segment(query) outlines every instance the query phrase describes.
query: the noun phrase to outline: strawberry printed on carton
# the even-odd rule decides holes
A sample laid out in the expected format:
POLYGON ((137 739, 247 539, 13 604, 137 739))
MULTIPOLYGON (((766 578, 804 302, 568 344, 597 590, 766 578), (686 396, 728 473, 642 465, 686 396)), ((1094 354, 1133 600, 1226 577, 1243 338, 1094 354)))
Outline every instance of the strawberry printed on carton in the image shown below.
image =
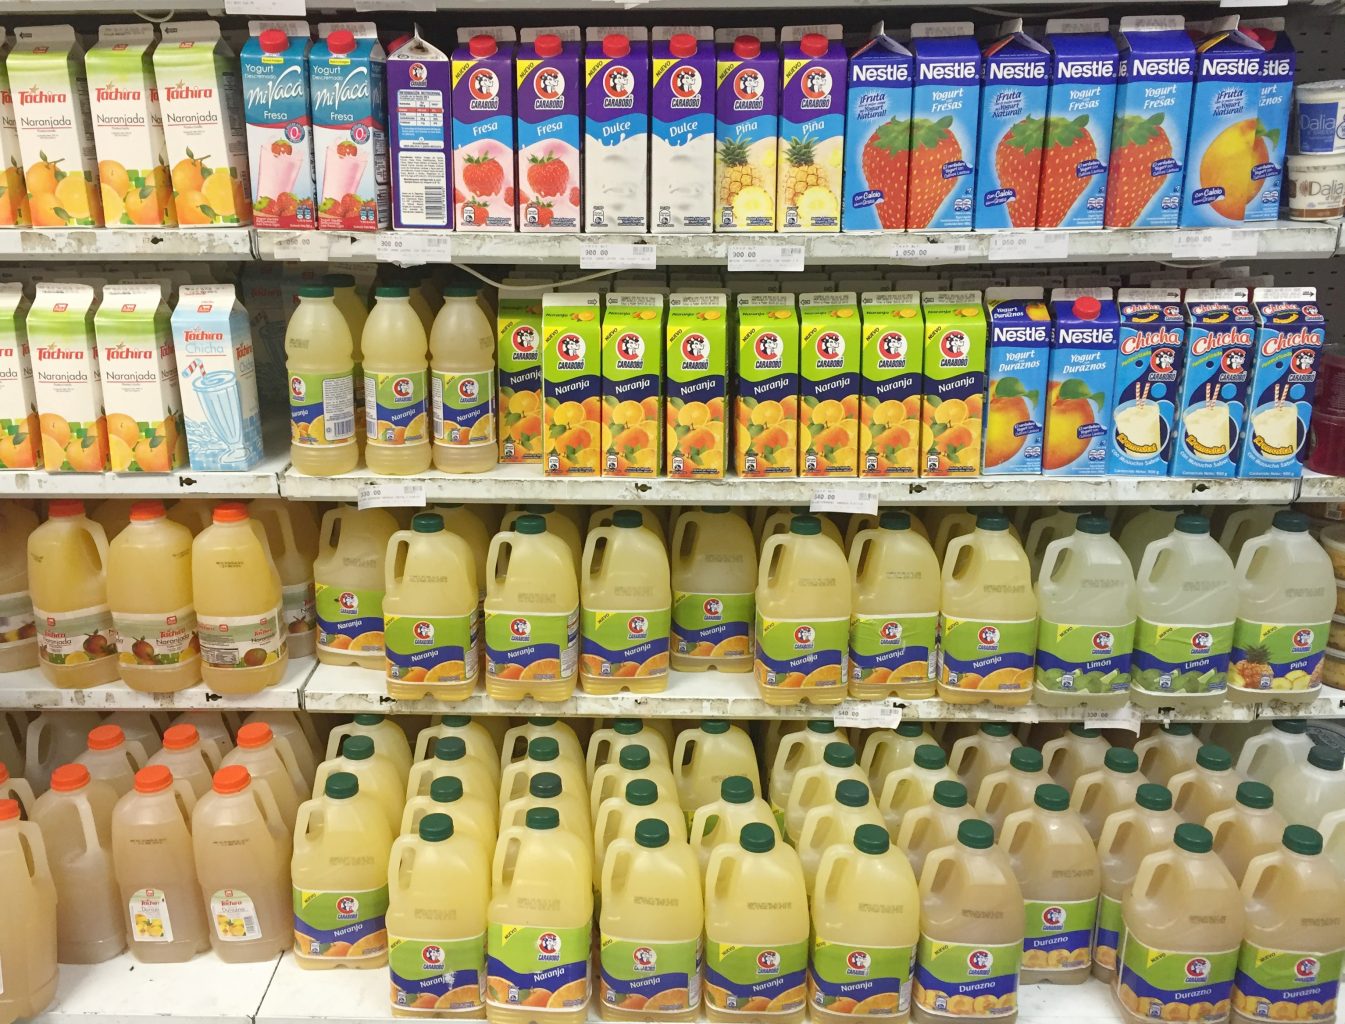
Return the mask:
POLYGON ((910 51, 886 33, 882 21, 875 26, 873 38, 852 55, 849 67, 846 127, 846 157, 842 211, 842 230, 901 230, 905 228, 910 149, 910 124, 914 60, 910 51))
POLYGON ((980 111, 981 57, 971 22, 921 23, 911 27, 915 77, 909 145, 906 227, 911 230, 969 230, 973 225, 977 131, 980 111))
POLYGON ((316 229, 316 190, 313 165, 313 135, 308 60, 311 45, 309 25, 303 21, 253 21, 249 23, 249 39, 241 51, 240 60, 255 226, 265 229, 316 229))
POLYGON ((515 120, 514 29, 506 27, 458 28, 458 45, 452 56, 453 175, 456 230, 514 231, 518 198, 515 174, 515 120))
POLYGON ((1049 85, 1048 72, 1049 59, 1046 48, 1022 31, 1020 19, 1013 19, 1000 26, 1000 37, 985 49, 974 222, 976 230, 1035 227, 1049 85))
POLYGON ((581 175, 580 148, 583 140, 581 118, 583 103, 582 49, 579 29, 573 26, 524 29, 516 61, 517 99, 518 218, 521 230, 579 230, 581 213, 581 175))
POLYGON ((390 206, 386 122, 386 61, 373 23, 367 22, 320 23, 318 41, 310 53, 310 66, 319 229, 372 231, 388 227, 390 206))

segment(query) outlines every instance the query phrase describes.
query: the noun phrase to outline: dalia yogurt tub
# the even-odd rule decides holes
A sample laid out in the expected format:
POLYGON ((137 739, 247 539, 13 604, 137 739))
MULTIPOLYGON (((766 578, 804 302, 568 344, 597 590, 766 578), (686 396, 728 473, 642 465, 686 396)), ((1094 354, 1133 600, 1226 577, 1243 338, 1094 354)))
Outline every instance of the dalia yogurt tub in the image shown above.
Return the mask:
POLYGON ((1287 193, 1290 218, 1302 220, 1340 219, 1345 213, 1345 152, 1335 153, 1291 155, 1287 157, 1288 186, 1287 193))

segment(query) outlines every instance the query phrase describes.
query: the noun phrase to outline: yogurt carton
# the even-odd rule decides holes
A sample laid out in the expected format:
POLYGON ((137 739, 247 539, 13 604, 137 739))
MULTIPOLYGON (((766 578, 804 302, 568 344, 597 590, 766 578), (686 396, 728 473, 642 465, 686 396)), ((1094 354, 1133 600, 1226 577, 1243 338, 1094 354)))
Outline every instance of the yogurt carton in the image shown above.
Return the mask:
POLYGON ((585 119, 584 188, 585 231, 593 233, 647 233, 648 222, 650 57, 647 31, 644 27, 588 28, 585 55, 585 119))
POLYGON ((914 60, 910 51, 886 33, 882 22, 876 26, 874 37, 856 51, 850 59, 847 95, 846 154, 843 180, 842 227, 844 231, 873 230, 903 230, 906 220, 906 194, 909 165, 910 125, 914 60))
POLYGON ((602 428, 600 295, 590 292, 554 292, 543 295, 543 355, 542 374, 544 449, 544 472, 550 476, 599 476, 601 467, 602 428))
POLYGON ((1170 475, 1184 477, 1235 477, 1244 434, 1248 394, 1252 376, 1255 342, 1255 323, 1246 288, 1216 289, 1190 289, 1184 294, 1188 334, 1188 352, 1181 387, 1170 475))
POLYGON ((996 287, 985 290, 988 325, 988 398, 982 472, 987 475, 1041 474, 1050 345, 1052 333, 1050 316, 1041 288, 996 287))
POLYGON ((862 343, 862 328, 854 292, 829 291, 799 295, 801 328, 799 429, 800 475, 811 477, 856 477, 859 463, 859 405, 862 343))
POLYGON ((861 477, 913 477, 918 476, 922 377, 924 352, 923 319, 918 291, 875 291, 865 291, 861 296, 862 349, 861 356, 859 453, 861 477))
POLYGON ((108 469, 108 441, 102 394, 100 369, 92 319, 96 299, 94 288, 88 284, 38 283, 26 323, 33 366, 35 395, 40 415, 44 468, 49 472, 100 472, 108 469))
POLYGON ((1037 214, 1038 228, 1102 228, 1106 201, 1118 67, 1118 47, 1108 34, 1108 20, 1104 19, 1049 19, 1046 28, 1046 39, 1051 49, 1052 79, 1037 214))
POLYGON ((1178 225, 1194 75, 1195 51, 1180 14, 1123 17, 1120 24, 1118 84, 1105 212, 1106 227, 1170 228, 1178 225))
POLYGON ((1050 297, 1055 329, 1052 341, 1046 409, 1043 473, 1047 475, 1103 475, 1107 469, 1113 416, 1112 403, 1114 391, 1119 340, 1119 320, 1111 289, 1055 289, 1050 297))
POLYGON ((42 463, 41 432, 34 388, 31 356, 25 321, 29 305, 21 284, 12 282, 0 284, 0 469, 35 469, 42 463))
POLYGON ((799 323, 793 293, 745 293, 737 295, 737 379, 735 416, 736 434, 734 450, 737 474, 744 477, 792 477, 798 473, 799 323))
POLYGON ((910 230, 967 230, 973 227, 976 147, 980 109, 981 57, 971 22, 922 23, 912 26, 915 79, 912 108, 906 227, 910 230))
POLYGON ((388 111, 389 170, 392 220, 394 229, 447 229, 452 227, 452 207, 448 195, 451 149, 450 127, 451 65, 448 55, 422 38, 417 27, 411 39, 388 56, 386 64, 388 111))
POLYGON ((128 25, 101 25, 98 43, 86 53, 85 68, 90 84, 91 113, 105 223, 110 227, 152 227, 177 226, 176 211, 171 189, 163 122, 150 54, 155 41, 153 24, 140 23, 128 25))
POLYGON ((779 131, 780 60, 775 45, 775 29, 768 28, 722 29, 716 32, 717 69, 715 186, 717 209, 715 231, 776 231, 776 161, 779 131))
POLYGON ((974 476, 981 475, 982 425, 986 386, 987 324, 980 291, 935 291, 922 294, 924 322, 923 392, 920 430, 921 476, 937 477, 974 476))
POLYGON ((311 50, 309 62, 319 228, 326 230, 373 231, 389 226, 388 156, 386 130, 386 63, 374 23, 367 22, 320 23, 318 41, 311 50))
POLYGON ((602 321, 602 428, 601 447, 603 476, 654 477, 662 474, 663 432, 662 388, 664 357, 663 313, 664 297, 661 293, 610 292, 606 298, 602 321))
POLYGON ((519 225, 522 231, 579 231, 582 205, 581 164, 583 89, 581 46, 578 27, 524 29, 516 63, 518 116, 517 135, 519 189, 518 204, 519 225))
POLYGON ((317 226, 313 154, 313 132, 308 61, 310 45, 310 29, 305 21, 249 22, 250 38, 241 51, 240 61, 255 227, 266 229, 312 229, 317 226))
POLYGON ((1186 329, 1179 290, 1173 289, 1121 289, 1116 299, 1120 325, 1118 357, 1112 403, 1113 417, 1107 472, 1115 476, 1169 476, 1174 434, 1180 409, 1180 388, 1186 352, 1186 329))
POLYGON ((498 290, 497 354, 500 461, 504 463, 540 463, 542 459, 542 372, 541 367, 542 297, 548 287, 538 282, 510 280, 498 290))
POLYGON ((16 123, 13 98, 5 57, 13 40, 4 29, 0 27, 0 177, 0 226, 30 226, 31 220, 16 123))
POLYGON ((1257 326, 1253 377, 1248 396, 1247 431, 1240 458, 1238 476, 1250 478, 1300 477, 1316 388, 1317 372, 1325 339, 1325 318, 1317 302, 1316 288, 1258 288, 1252 296, 1257 326))
POLYGON ((171 321, 182 406, 191 468, 198 471, 244 471, 256 465, 263 456, 254 349, 247 310, 237 300, 233 284, 217 285, 190 285, 181 287, 171 321))
POLYGON ((459 28, 458 45, 452 56, 453 175, 454 179, 455 226, 457 230, 514 231, 516 223, 514 49, 515 37, 513 28, 459 28))
MULTIPOLYGON (((1262 45, 1265 51, 1262 59, 1261 86, 1258 103, 1259 134, 1264 145, 1266 159, 1252 167, 1252 177, 1265 180, 1253 203, 1248 203, 1244 219, 1249 222, 1278 220, 1284 178, 1286 149, 1290 130, 1290 120, 1296 65, 1296 51, 1284 27, 1283 17, 1242 21, 1241 26, 1245 32, 1262 45)), ((1258 160, 1262 154, 1258 150, 1255 155, 1258 160)))
POLYGON ((1021 19, 1013 19, 1001 25, 999 38, 985 48, 974 219, 976 230, 1035 227, 1049 87, 1048 69, 1050 61, 1046 48, 1022 31, 1021 19))
POLYGON ((712 31, 708 26, 656 27, 653 32, 651 78, 650 212, 653 232, 710 232, 714 225, 715 139, 715 54, 712 31))
POLYGON ((666 415, 666 455, 668 476, 679 478, 720 479, 726 475, 728 457, 726 407, 729 403, 727 294, 704 287, 669 296, 665 357, 666 415))
POLYGON ((847 70, 847 61, 839 24, 808 26, 788 26, 783 29, 777 197, 777 223, 783 231, 839 231, 841 222, 842 168, 844 158, 847 70))

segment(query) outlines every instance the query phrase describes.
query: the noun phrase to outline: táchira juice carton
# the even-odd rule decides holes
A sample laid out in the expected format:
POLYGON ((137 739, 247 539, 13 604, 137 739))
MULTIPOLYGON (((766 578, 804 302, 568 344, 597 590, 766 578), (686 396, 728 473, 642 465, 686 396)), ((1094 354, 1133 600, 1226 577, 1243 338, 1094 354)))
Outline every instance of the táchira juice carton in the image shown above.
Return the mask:
POLYGON ((1180 386, 1186 357, 1186 328, 1179 290, 1156 288, 1152 289, 1121 289, 1116 296, 1120 330, 1112 409, 1112 429, 1107 471, 1110 475, 1135 476, 1168 476, 1173 447, 1173 433, 1181 406, 1180 386))
POLYGON ((448 55, 422 38, 417 26, 411 39, 386 57, 388 111, 389 167, 392 221, 394 229, 451 229, 453 207, 449 199, 451 144, 451 62, 448 55))
POLYGON ((1319 363, 1325 339, 1325 318, 1317 302, 1316 288, 1308 287, 1294 288, 1259 288, 1252 294, 1257 324, 1255 359, 1252 382, 1248 395, 1247 432, 1241 451, 1238 476, 1250 478, 1301 476, 1305 445, 1308 438, 1319 363))
POLYGON ((1184 294, 1188 341, 1186 365, 1181 381, 1170 474, 1179 477, 1232 477, 1236 475, 1246 420, 1246 410, 1254 362, 1255 322, 1245 287, 1214 289, 1188 289, 1184 294))
POLYGON ((588 28, 585 52, 585 85, 584 198, 585 231, 599 233, 645 233, 648 228, 648 186, 650 63, 647 29, 642 27, 588 28))
POLYGON ((500 461, 504 463, 540 463, 542 459, 543 420, 542 413, 542 299, 549 286, 540 281, 511 280, 499 288, 497 316, 497 357, 500 461))
POLYGON ((984 81, 981 98, 981 116, 974 217, 976 230, 1035 227, 1049 86, 1049 58, 1045 47, 1022 31, 1022 19, 1013 19, 1001 25, 999 38, 984 49, 984 81))
POLYGON ((312 110, 308 60, 311 45, 309 25, 303 21, 249 21, 249 39, 241 51, 240 64, 255 227, 266 229, 312 229, 316 227, 316 189, 314 180, 312 110))
POLYGON ((514 62, 515 34, 513 28, 458 28, 458 46, 452 54, 453 169, 455 192, 455 227, 460 230, 514 231, 516 223, 515 117, 514 62))
POLYGON ((1112 422, 1112 409, 1119 341, 1119 323, 1111 288, 1075 289, 1054 289, 1051 295, 1051 308, 1056 327, 1052 342, 1046 409, 1043 472, 1047 475, 1100 475, 1106 472, 1112 422))
POLYGON ((161 42, 154 49, 153 58, 179 226, 219 226, 251 224, 252 210, 245 125, 237 59, 223 40, 218 23, 210 21, 164 23, 161 42))
POLYGON ((912 104, 906 228, 916 230, 969 230, 973 225, 977 131, 980 113, 981 57, 971 22, 918 23, 912 26, 915 80, 912 104))
POLYGON ((36 286, 34 300, 27 317, 27 328, 33 363, 35 393, 40 415, 44 464, 46 471, 100 472, 108 469, 108 450, 98 355, 93 328, 93 313, 97 295, 92 285, 41 283, 36 286))
POLYGON ((854 292, 823 292, 799 294, 800 328, 799 475, 811 477, 856 477, 859 465, 859 412, 862 344, 862 326, 854 292))
POLYGON ((905 227, 913 73, 913 56, 909 50, 886 33, 882 21, 875 28, 873 38, 851 56, 847 94, 846 151, 843 186, 842 223, 844 231, 871 230, 900 230, 905 227))
POLYGON ((650 210, 653 232, 710 232, 715 219, 715 52, 712 29, 707 26, 672 27, 662 26, 653 29, 651 68, 651 103, 650 210))
POLYGON ((716 154, 715 159, 716 231, 776 231, 776 163, 779 121, 780 64, 773 27, 743 29, 721 29, 716 32, 716 154))
POLYGON ((14 46, 6 59, 32 225, 39 227, 102 226, 101 198, 96 187, 96 159, 91 124, 88 91, 83 68, 83 54, 71 25, 18 28, 14 46))
POLYGON ((582 46, 578 27, 524 28, 516 62, 517 86, 518 218, 521 231, 580 231, 582 205, 581 146, 583 139, 581 115, 583 107, 582 46))
POLYGON ((975 476, 981 473, 982 425, 986 385, 987 325, 980 291, 945 291, 923 293, 924 339, 923 380, 920 435, 921 475, 934 477, 975 476))
POLYGON ((782 30, 782 58, 777 199, 777 224, 784 230, 817 231, 840 231, 841 217, 842 174, 845 148, 847 61, 839 24, 787 26, 782 30))
POLYGON ((664 297, 661 293, 611 292, 606 298, 602 320, 601 367, 602 424, 601 447, 603 476, 657 476, 662 474, 663 440, 662 388, 664 357, 663 313, 664 297))
MULTIPOLYGON (((1252 178, 1265 182, 1254 201, 1248 204, 1244 219, 1249 222, 1278 220, 1279 215, 1287 144, 1289 133, 1289 120, 1296 66, 1296 52, 1291 40, 1285 31, 1283 17, 1242 21, 1241 28, 1264 48, 1258 109, 1258 133, 1264 146, 1266 160, 1251 167, 1252 178)), ((1262 154, 1258 149, 1253 156, 1259 160, 1262 154)))
POLYGON ((159 283, 106 285, 94 322, 102 379, 102 391, 107 424, 110 467, 115 472, 163 473, 179 468, 187 462, 187 441, 183 428, 181 403, 169 313, 159 283))
POLYGON ((176 226, 177 220, 172 194, 161 110, 150 54, 155 42, 154 28, 149 22, 126 25, 101 25, 97 44, 86 53, 85 68, 89 83, 93 132, 98 161, 101 201, 107 227, 151 227, 176 226))
POLYGON ((601 464, 601 299, 597 292, 551 292, 543 295, 543 352, 542 375, 544 450, 544 473, 554 476, 599 476, 601 464))
POLYGON ((386 57, 378 40, 376 26, 370 22, 337 22, 318 25, 319 38, 309 55, 318 227, 325 230, 372 231, 388 227, 390 200, 388 181, 386 118, 386 57))
POLYGON ((13 40, 5 29, 0 28, 0 175, 4 176, 0 184, 0 226, 30 226, 31 220, 28 198, 23 173, 23 166, 6 58, 13 40))
POLYGON ((987 475, 1016 474, 1036 475, 1041 472, 1051 334, 1051 320, 1041 287, 995 287, 985 290, 988 325, 988 395, 982 472, 987 475))
POLYGON ((859 416, 860 477, 916 477, 919 472, 919 452, 924 349, 923 319, 919 291, 865 291, 861 296, 862 341, 859 416))
POLYGON ((34 388, 31 356, 25 321, 29 306, 21 284, 13 282, 0 284, 0 469, 36 469, 42 462, 40 423, 34 388))
POLYGON ((734 458, 739 477, 792 477, 798 473, 799 322, 793 293, 746 293, 737 295, 737 375, 734 458))
POLYGON ((719 479, 726 475, 728 457, 726 407, 728 401, 729 350, 726 294, 722 291, 694 290, 669 296, 665 353, 666 419, 666 460, 669 477, 719 479))

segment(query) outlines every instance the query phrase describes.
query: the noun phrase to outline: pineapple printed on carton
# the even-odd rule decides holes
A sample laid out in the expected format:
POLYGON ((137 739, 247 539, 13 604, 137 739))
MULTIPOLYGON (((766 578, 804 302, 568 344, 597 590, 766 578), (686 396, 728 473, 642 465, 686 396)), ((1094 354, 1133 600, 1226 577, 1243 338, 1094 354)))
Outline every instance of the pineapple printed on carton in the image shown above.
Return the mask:
POLYGON ((716 167, 717 231, 776 231, 776 170, 779 117, 780 64, 773 28, 717 31, 716 167))
POLYGON ((777 224, 782 230, 835 231, 840 230, 840 202, 846 114, 846 58, 839 24, 810 26, 786 26, 782 32, 782 63, 777 201, 777 224))
POLYGON ((746 477, 791 476, 797 475, 798 453, 800 327, 793 293, 748 293, 737 296, 738 333, 737 392, 735 411, 735 458, 738 475, 746 477))
POLYGON ((0 27, 0 227, 32 225, 16 122, 13 98, 5 57, 13 41, 4 29, 0 27))

